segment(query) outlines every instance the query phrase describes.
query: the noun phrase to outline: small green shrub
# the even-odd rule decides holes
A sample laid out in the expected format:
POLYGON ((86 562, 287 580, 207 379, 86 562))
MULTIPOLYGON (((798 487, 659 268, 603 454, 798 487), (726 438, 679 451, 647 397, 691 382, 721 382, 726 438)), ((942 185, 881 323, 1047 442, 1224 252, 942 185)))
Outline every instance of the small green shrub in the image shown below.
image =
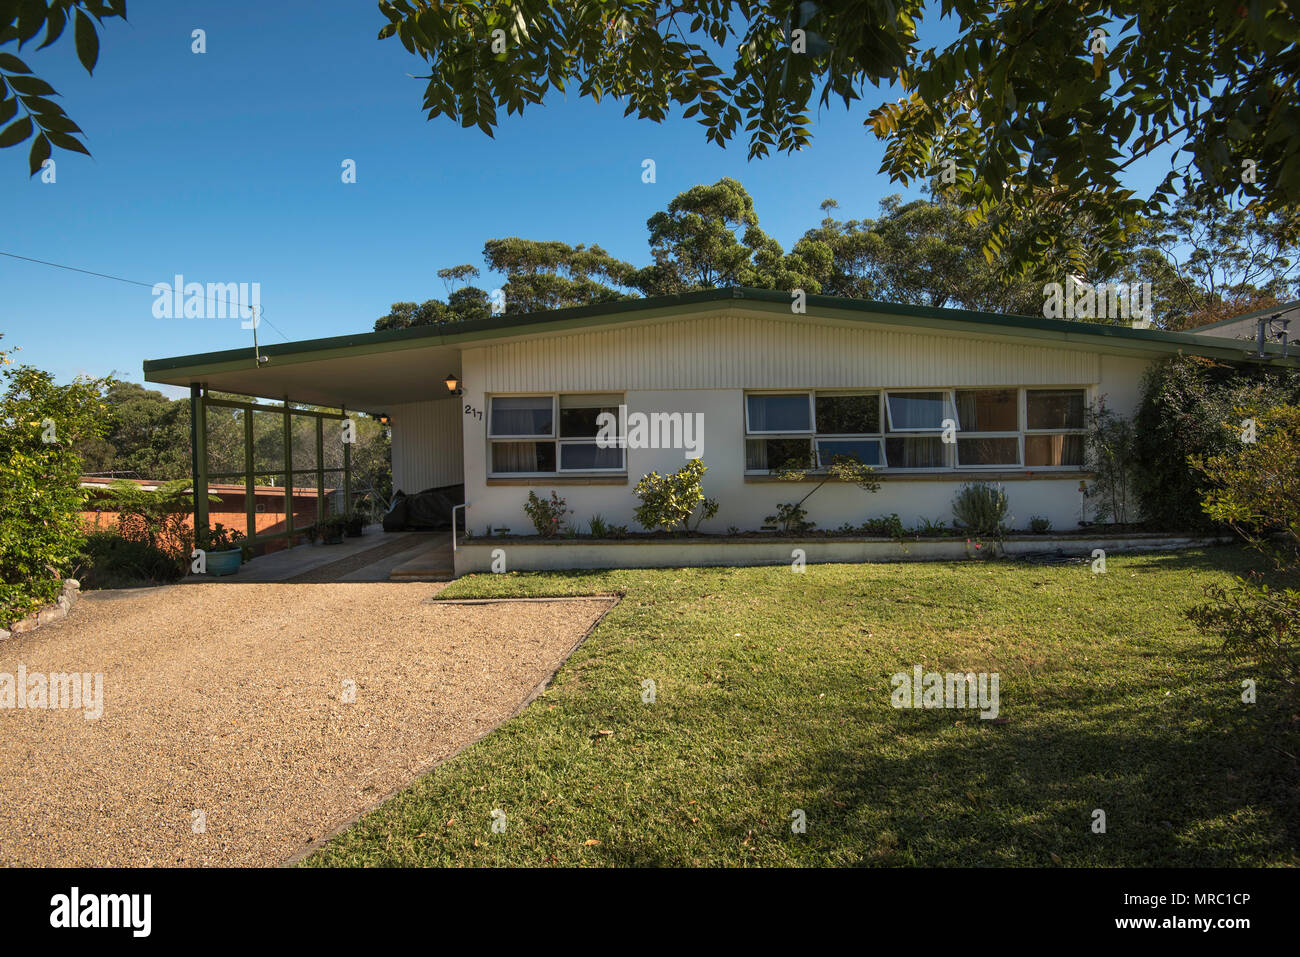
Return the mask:
POLYGON ((608 526, 602 516, 598 514, 592 517, 589 522, 590 535, 594 538, 606 538, 608 534, 608 526))
POLYGON ((640 480, 633 492, 643 503, 634 510, 636 521, 649 530, 660 528, 685 532, 692 530, 690 521, 697 508, 701 510, 694 527, 698 528, 702 522, 713 517, 718 512, 719 504, 716 500, 706 498, 702 489, 702 477, 707 468, 700 459, 691 459, 685 466, 668 476, 661 476, 656 472, 649 473, 640 480))
POLYGON ((1042 534, 1047 532, 1052 528, 1052 523, 1048 518, 1040 516, 1032 516, 1029 521, 1029 526, 1031 531, 1038 534, 1042 534))
POLYGON ((797 503, 777 504, 777 514, 768 516, 763 520, 769 524, 775 523, 779 525, 782 533, 802 534, 810 531, 815 527, 815 523, 807 520, 807 511, 797 503))
POLYGON ((958 525, 978 535, 987 536, 1001 535, 1008 520, 1008 498, 1001 484, 977 483, 966 483, 958 492, 953 501, 953 513, 958 525))
POLYGON ((623 539, 627 537, 629 533, 627 525, 610 525, 607 530, 609 539, 623 539))
POLYGON ((921 525, 915 530, 919 536, 930 537, 939 537, 948 535, 950 530, 947 527, 945 522, 941 520, 935 521, 923 517, 921 520, 921 525))
POLYGON ((549 499, 541 499, 531 489, 524 510, 532 522, 538 534, 545 538, 553 538, 563 530, 564 516, 571 513, 564 500, 552 489, 549 499))
POLYGON ((864 535, 875 537, 888 537, 897 539, 903 537, 905 533, 905 528, 896 512, 889 516, 867 519, 863 524, 861 528, 864 535))
POLYGON ((113 531, 98 531, 88 535, 77 560, 77 573, 84 588, 117 588, 174 582, 183 576, 187 565, 173 553, 143 540, 128 539, 113 531))

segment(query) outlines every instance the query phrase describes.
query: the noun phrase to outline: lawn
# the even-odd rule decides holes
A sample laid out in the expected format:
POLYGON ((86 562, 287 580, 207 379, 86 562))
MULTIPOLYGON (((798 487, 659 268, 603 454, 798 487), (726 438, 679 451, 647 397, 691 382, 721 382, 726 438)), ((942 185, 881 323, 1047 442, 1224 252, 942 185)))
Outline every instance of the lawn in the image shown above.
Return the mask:
POLYGON ((1182 614, 1208 584, 1251 566, 1250 554, 1231 547, 1169 555, 1109 556, 1105 574, 1093 574, 1087 562, 1053 565, 994 562, 809 566, 804 575, 779 567, 476 575, 460 579, 441 598, 617 593, 626 596, 564 666, 547 692, 515 718, 358 822, 305 862, 308 866, 679 865, 910 865, 1127 866, 1296 865, 1300 822, 1297 718, 1248 664, 1228 661, 1182 614), (895 709, 890 676, 919 664, 927 671, 999 673, 1001 714, 995 723, 969 710, 895 709), (1259 703, 1242 703, 1241 681, 1259 678, 1259 703), (1106 812, 1106 833, 1092 832, 1094 808, 1106 812), (806 815, 806 833, 792 832, 792 813, 806 815), (654 703, 644 702, 646 680, 654 682, 654 703))

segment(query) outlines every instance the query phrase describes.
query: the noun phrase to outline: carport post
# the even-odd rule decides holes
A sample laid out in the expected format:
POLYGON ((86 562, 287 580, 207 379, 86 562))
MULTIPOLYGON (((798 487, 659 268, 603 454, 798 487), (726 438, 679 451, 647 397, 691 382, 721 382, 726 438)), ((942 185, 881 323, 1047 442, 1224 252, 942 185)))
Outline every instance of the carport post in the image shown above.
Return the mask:
MULTIPOLYGON (((343 447, 344 481, 344 514, 350 513, 352 506, 350 462, 350 443, 344 441, 343 447)), ((344 416, 341 424, 345 431, 348 421, 346 407, 339 407, 344 416)))
POLYGON ((194 529, 196 533, 208 531, 208 477, 206 439, 206 405, 200 384, 192 382, 190 399, 191 409, 191 439, 194 510, 194 529))
POLYGON ((319 416, 315 416, 315 423, 316 427, 315 431, 317 472, 317 523, 322 522, 326 519, 324 490, 323 433, 323 419, 319 416))
POLYGON ((285 527, 288 538, 288 546, 292 548, 294 543, 293 502, 294 480, 293 469, 291 409, 289 398, 285 394, 284 401, 283 428, 284 462, 286 482, 285 493, 285 527))
POLYGON ((251 539, 256 535, 256 505, 254 463, 254 446, 253 411, 251 403, 245 407, 244 422, 244 445, 246 489, 245 500, 246 524, 246 536, 251 539))

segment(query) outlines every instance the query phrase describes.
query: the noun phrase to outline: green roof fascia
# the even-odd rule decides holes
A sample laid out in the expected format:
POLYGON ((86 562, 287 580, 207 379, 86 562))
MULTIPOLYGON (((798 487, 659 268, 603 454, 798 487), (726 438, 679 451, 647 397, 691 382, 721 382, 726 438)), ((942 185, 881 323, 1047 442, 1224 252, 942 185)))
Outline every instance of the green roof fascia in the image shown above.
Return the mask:
MULTIPOLYGON (((683 306, 714 303, 779 305, 761 311, 784 314, 791 305, 789 292, 730 287, 668 296, 627 300, 535 313, 512 315, 453 324, 457 332, 445 332, 443 325, 345 335, 261 346, 260 353, 283 364, 395 351, 415 345, 458 346, 517 335, 591 327, 672 316, 683 306)), ((1242 340, 1077 321, 809 295, 806 304, 820 312, 841 313, 830 317, 867 322, 866 315, 910 317, 918 328, 967 329, 971 326, 1036 338, 1084 344, 1108 340, 1112 347, 1167 353, 1185 352, 1241 360, 1245 351, 1242 340)), ((196 376, 248 367, 251 349, 238 349, 144 361, 145 379, 152 381, 151 374, 189 370, 196 376)), ((1300 365, 1300 357, 1287 357, 1282 364, 1300 365)))

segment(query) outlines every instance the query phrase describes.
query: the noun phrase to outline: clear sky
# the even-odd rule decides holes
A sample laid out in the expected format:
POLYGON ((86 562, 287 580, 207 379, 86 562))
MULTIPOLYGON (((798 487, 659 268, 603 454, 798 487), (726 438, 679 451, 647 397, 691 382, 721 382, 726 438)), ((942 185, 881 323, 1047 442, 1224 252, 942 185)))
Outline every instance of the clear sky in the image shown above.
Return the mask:
MULTIPOLYGON (((56 183, 27 178, 26 147, 0 151, 0 194, 5 212, 2 251, 142 281, 259 282, 265 321, 258 333, 264 343, 368 331, 392 302, 446 295, 436 269, 465 262, 481 267, 484 240, 509 236, 592 244, 638 265, 648 261, 645 220, 689 186, 735 176, 751 192, 763 228, 787 249, 822 217, 819 202, 834 196, 842 219, 877 215, 879 199, 895 191, 915 196, 877 173, 883 147, 862 125, 874 93, 850 112, 836 104, 819 116, 811 150, 747 162, 744 139, 720 150, 693 119, 660 124, 623 117, 620 104, 554 96, 522 117, 504 118, 494 140, 445 118, 426 120, 422 109, 422 63, 395 40, 375 39, 385 19, 365 0, 270 3, 131 0, 129 23, 107 22, 93 79, 77 64, 70 33, 44 52, 21 51, 34 71, 55 86, 69 115, 84 129, 93 158, 56 150, 56 183), (656 161, 657 183, 642 183, 642 160, 656 161), (207 53, 193 54, 191 33, 206 30, 207 53), (357 183, 340 181, 345 159, 356 160, 357 183)), ((237 319, 157 319, 150 289, 0 257, 0 327, 5 347, 23 346, 17 358, 67 379, 82 372, 141 381, 141 360, 252 345, 237 319)))

